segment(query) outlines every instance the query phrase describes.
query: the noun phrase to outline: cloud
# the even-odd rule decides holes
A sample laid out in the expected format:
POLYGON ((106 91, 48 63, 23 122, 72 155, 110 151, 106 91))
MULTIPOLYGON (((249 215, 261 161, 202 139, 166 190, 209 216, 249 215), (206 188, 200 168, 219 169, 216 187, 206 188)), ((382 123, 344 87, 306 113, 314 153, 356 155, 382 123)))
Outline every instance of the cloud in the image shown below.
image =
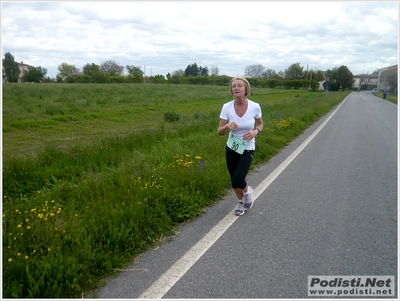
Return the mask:
POLYGON ((113 60, 122 65, 146 66, 146 75, 167 74, 196 62, 200 66, 218 66, 221 74, 243 75, 245 67, 250 64, 261 64, 266 68, 280 71, 297 62, 322 70, 345 65, 355 74, 374 71, 379 68, 397 64, 398 60, 398 4, 394 2, 324 2, 281 1, 277 2, 259 1, 141 1, 26 2, 2 2, 2 53, 11 52, 16 60, 49 69, 47 74, 54 77, 58 72, 56 67, 64 62, 80 68, 87 63, 100 64, 107 60, 113 60))

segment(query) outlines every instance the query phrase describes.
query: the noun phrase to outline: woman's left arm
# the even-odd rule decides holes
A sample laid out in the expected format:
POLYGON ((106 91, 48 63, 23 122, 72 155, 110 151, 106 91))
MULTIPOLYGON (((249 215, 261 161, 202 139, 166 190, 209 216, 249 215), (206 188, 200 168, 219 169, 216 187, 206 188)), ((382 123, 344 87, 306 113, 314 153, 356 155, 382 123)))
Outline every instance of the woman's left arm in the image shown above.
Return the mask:
POLYGON ((262 118, 257 118, 255 119, 256 121, 256 129, 259 129, 260 131, 261 132, 263 128, 263 122, 262 118))
POLYGON ((244 139, 248 141, 249 141, 255 137, 259 134, 259 130, 261 132, 263 128, 263 123, 262 118, 256 118, 256 127, 243 136, 243 140, 244 139))

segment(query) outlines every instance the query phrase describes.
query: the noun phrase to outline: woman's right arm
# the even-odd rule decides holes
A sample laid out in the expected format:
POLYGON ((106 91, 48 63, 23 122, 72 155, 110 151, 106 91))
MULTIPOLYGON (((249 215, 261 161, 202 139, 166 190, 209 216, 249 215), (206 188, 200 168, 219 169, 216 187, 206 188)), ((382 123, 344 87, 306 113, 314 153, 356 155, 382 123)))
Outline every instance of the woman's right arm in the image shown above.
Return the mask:
POLYGON ((222 135, 221 136, 225 134, 229 128, 228 127, 228 121, 224 119, 220 119, 220 121, 217 131, 218 135, 222 135))
POLYGON ((219 135, 223 135, 229 130, 234 130, 239 127, 236 123, 237 122, 228 122, 228 121, 224 119, 220 119, 220 123, 218 128, 217 131, 219 135))

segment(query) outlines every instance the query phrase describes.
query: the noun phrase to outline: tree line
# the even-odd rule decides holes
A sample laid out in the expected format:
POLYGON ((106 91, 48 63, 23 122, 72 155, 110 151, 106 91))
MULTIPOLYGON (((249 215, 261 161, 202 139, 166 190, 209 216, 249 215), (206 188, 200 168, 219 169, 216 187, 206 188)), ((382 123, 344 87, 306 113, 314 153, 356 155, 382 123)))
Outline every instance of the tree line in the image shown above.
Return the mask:
MULTIPOLYGON (((167 74, 166 76, 158 74, 147 77, 140 66, 128 65, 124 66, 119 64, 113 60, 107 60, 99 65, 94 63, 87 63, 80 69, 73 65, 64 62, 58 65, 56 78, 52 78, 46 77, 47 69, 40 66, 31 68, 25 71, 22 77, 22 81, 27 82, 84 83, 159 83, 215 85, 228 85, 232 77, 225 75, 221 75, 218 66, 213 66, 209 69, 207 66, 203 67, 194 63, 187 66, 185 70, 180 69, 167 74)), ((244 76, 255 86, 275 88, 279 87, 301 89, 310 89, 315 90, 319 89, 319 82, 324 81, 324 90, 334 90, 352 88, 353 82, 353 75, 346 66, 336 67, 325 71, 317 70, 305 70, 299 63, 295 63, 284 70, 276 71, 272 69, 268 69, 259 64, 254 64, 246 66, 244 72, 244 76)), ((3 64, 8 82, 18 82, 19 68, 11 53, 7 52, 3 64)))

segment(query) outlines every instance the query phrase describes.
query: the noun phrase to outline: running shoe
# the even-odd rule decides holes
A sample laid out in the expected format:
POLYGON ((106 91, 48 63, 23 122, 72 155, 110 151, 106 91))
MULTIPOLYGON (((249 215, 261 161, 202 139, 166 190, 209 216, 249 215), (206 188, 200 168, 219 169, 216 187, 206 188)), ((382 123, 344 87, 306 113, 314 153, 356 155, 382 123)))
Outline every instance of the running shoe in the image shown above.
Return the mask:
POLYGON ((248 188, 247 193, 244 193, 244 210, 247 210, 251 208, 252 207, 254 202, 252 197, 253 189, 251 186, 248 186, 248 188))
POLYGON ((243 202, 239 201, 237 208, 235 210, 235 215, 238 216, 243 215, 244 213, 244 207, 243 202))

